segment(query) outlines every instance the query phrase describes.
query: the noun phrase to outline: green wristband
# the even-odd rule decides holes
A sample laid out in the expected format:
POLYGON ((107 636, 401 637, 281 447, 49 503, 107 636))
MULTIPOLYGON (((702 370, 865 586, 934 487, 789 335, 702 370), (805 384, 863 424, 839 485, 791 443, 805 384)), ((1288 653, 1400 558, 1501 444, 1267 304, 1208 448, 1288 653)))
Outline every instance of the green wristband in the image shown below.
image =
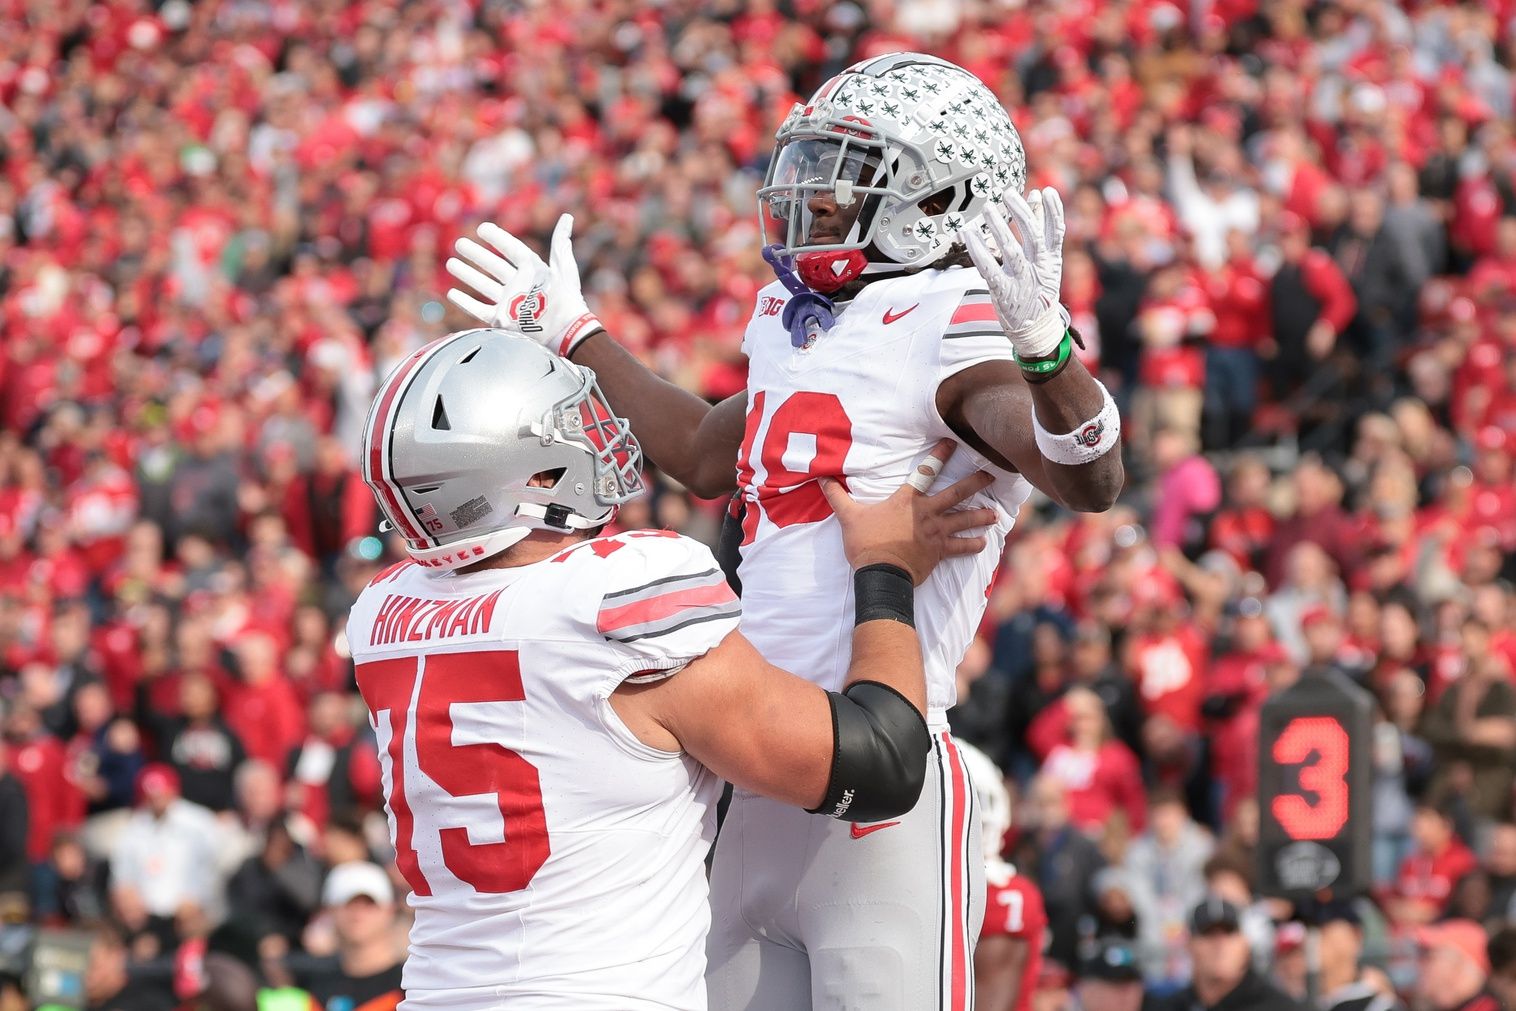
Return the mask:
POLYGON ((1073 341, 1071 333, 1066 329, 1054 356, 1047 358, 1029 360, 1023 359, 1013 353, 1013 357, 1028 379, 1034 382, 1042 382, 1051 378, 1065 366, 1071 354, 1073 341))

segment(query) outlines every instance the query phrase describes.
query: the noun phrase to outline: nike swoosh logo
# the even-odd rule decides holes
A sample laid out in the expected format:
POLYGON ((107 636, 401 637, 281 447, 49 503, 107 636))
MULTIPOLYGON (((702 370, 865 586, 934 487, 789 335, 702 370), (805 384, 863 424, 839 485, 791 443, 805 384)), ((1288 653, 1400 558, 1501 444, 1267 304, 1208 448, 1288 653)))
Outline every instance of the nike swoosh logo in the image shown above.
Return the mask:
POLYGON ((900 821, 890 821, 866 826, 854 822, 851 826, 851 835, 853 839, 860 839, 874 832, 898 825, 900 821))
POLYGON ((906 309, 898 313, 894 313, 892 308, 885 311, 883 317, 883 323, 887 325, 896 321, 909 313, 919 306, 919 302, 906 309))

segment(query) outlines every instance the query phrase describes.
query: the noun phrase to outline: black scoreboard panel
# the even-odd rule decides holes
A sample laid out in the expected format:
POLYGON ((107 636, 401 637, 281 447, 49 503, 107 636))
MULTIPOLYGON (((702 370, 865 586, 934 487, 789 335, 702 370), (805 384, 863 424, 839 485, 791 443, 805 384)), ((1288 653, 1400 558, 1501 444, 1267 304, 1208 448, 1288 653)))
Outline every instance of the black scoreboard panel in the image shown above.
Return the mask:
POLYGON ((1261 710, 1259 730, 1259 889, 1263 894, 1293 898, 1317 897, 1349 898, 1368 890, 1371 884, 1373 703, 1369 693, 1336 672, 1307 672, 1296 685, 1268 699, 1261 710))

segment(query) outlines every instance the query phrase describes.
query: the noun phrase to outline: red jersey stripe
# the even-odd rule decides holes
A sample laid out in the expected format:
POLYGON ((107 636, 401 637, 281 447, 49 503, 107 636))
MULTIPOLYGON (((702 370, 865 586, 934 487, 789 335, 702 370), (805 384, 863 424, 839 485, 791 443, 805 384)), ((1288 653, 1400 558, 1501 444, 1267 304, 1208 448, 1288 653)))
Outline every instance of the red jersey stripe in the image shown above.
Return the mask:
POLYGON ((723 578, 718 574, 715 582, 706 585, 677 590, 666 594, 600 611, 597 622, 597 630, 603 634, 668 618, 683 611, 733 603, 737 598, 723 578))
POLYGON ((966 302, 959 305, 951 319, 949 325, 970 322, 993 322, 997 320, 993 304, 987 300, 983 302, 966 302))
POLYGON ((967 985, 969 966, 963 925, 967 922, 966 878, 963 839, 966 818, 965 801, 968 785, 957 749, 948 733, 943 733, 942 738, 951 767, 953 788, 951 819, 953 846, 951 857, 951 872, 954 916, 949 925, 954 932, 951 961, 952 1011, 962 1011, 968 1007, 967 985))

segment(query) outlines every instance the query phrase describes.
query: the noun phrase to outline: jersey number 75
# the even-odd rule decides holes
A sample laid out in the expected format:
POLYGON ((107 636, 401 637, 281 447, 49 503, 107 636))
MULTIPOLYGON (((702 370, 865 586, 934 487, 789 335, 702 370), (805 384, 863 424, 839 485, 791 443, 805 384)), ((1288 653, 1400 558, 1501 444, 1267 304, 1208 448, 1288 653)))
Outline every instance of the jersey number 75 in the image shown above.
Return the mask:
POLYGON ((525 701, 517 651, 487 651, 385 659, 359 664, 355 670, 359 689, 372 714, 384 769, 388 776, 388 803, 393 819, 397 866, 415 894, 431 896, 433 887, 421 869, 413 842, 414 816, 407 794, 407 729, 413 725, 415 767, 450 796, 461 797, 494 793, 503 824, 502 842, 472 843, 464 826, 440 828, 442 861, 453 876, 482 893, 505 893, 523 889, 551 855, 537 768, 517 753, 494 742, 454 745, 453 704, 525 701))

